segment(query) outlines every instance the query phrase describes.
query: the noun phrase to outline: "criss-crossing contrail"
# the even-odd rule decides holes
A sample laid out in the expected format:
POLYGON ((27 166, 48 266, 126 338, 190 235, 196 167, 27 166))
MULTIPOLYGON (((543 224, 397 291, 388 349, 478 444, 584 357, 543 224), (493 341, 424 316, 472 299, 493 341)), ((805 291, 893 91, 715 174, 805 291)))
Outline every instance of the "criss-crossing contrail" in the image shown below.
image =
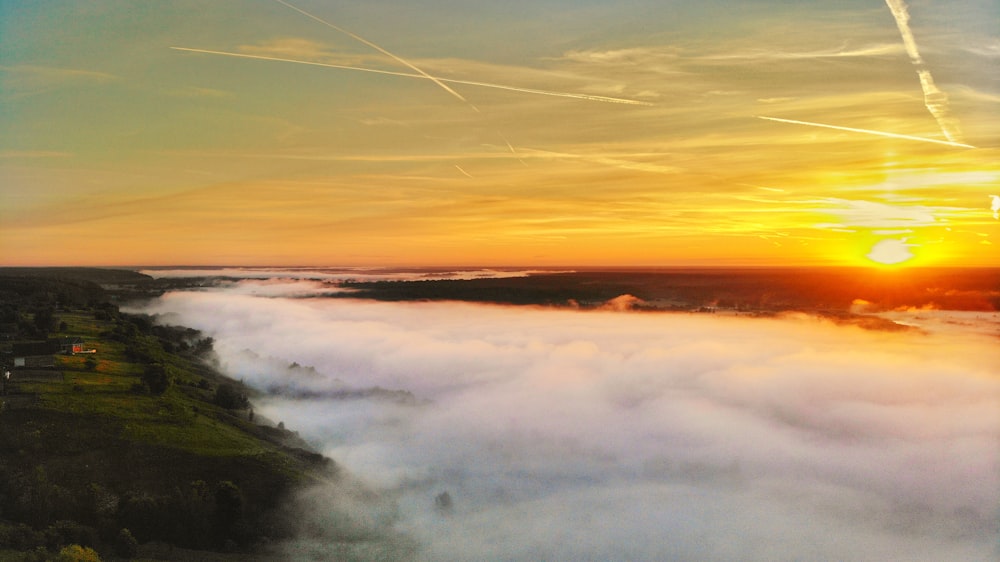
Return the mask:
POLYGON ((867 134, 900 139, 938 144, 955 147, 966 148, 977 148, 974 146, 952 141, 948 141, 881 131, 848 127, 812 122, 764 116, 756 116, 760 119, 777 122, 792 124, 825 128, 837 130, 867 134))
POLYGON ((285 62, 345 70, 349 70, 420 79, 431 79, 435 81, 505 90, 524 93, 568 98, 609 103, 646 106, 652 106, 652 103, 622 98, 567 92, 552 91, 519 87, 485 82, 451 79, 410 73, 317 62, 294 59, 193 48, 181 47, 169 47, 174 50, 251 59, 285 62))
POLYGON ((909 23, 910 18, 905 0, 885 0, 895 20, 911 62, 915 68, 919 78, 924 96, 925 106, 937 122, 942 132, 947 139, 952 142, 960 143, 962 139, 961 132, 955 119, 951 117, 947 95, 937 87, 930 72, 921 56, 909 23))
POLYGON ((348 36, 370 47, 391 58, 413 70, 423 77, 432 81, 450 94, 468 105, 478 112, 479 110, 460 94, 445 84, 440 80, 428 74, 421 69, 406 60, 371 42, 358 35, 351 32, 291 4, 283 0, 275 0, 276 2, 300 13, 322 24, 348 36))

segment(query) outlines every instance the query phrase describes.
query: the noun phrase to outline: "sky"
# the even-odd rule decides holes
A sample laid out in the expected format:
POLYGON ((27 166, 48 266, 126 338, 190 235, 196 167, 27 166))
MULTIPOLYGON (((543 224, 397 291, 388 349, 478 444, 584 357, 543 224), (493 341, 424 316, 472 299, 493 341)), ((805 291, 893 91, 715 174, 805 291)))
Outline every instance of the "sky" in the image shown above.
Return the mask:
POLYGON ((887 317, 920 329, 882 332, 841 325, 799 313, 767 318, 577 310, 443 302, 408 303, 300 297, 326 295, 329 285, 289 278, 230 281, 196 291, 171 292, 141 307, 161 322, 195 327, 212 337, 221 370, 264 392, 254 403, 256 419, 285 424, 343 469, 344 480, 304 491, 293 509, 304 530, 295 540, 278 545, 289 560, 908 560, 996 560, 1000 522, 1000 444, 999 313, 959 313, 939 310, 893 311, 887 317), (452 508, 437 509, 434 498, 447 491, 452 508))
POLYGON ((623 0, 456 1, 335 3, 315 0, 124 1, 0 0, 0 263, 6 265, 337 265, 352 266, 773 265, 853 265, 880 263, 987 266, 1000 264, 1000 5, 993 0, 704 1, 623 0))

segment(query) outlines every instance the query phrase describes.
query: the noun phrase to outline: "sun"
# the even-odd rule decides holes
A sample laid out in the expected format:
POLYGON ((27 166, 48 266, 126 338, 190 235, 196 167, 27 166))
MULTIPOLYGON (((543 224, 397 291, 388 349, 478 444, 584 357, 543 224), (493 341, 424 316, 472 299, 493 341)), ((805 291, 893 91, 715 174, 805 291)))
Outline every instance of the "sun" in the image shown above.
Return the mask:
POLYGON ((909 250, 910 246, 904 240, 888 239, 884 239, 874 244, 866 257, 870 260, 883 265, 899 265, 913 258, 914 254, 909 250))

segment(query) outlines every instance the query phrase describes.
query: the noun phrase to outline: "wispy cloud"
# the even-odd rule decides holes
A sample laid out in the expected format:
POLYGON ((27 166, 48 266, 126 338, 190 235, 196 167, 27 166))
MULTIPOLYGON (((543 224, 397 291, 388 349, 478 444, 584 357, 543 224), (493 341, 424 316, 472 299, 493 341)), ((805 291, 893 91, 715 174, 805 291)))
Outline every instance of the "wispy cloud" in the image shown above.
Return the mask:
POLYGON ((72 153, 60 151, 28 150, 4 150, 0 152, 0 158, 7 159, 19 159, 23 158, 27 159, 44 158, 63 158, 72 156, 72 153))
POLYGON ((105 72, 74 68, 46 66, 40 65, 14 65, 10 66, 0 66, 0 72, 10 74, 10 79, 4 79, 4 94, 8 96, 16 96, 33 95, 54 90, 60 88, 67 88, 84 84, 101 84, 111 82, 119 79, 115 75, 105 72))
POLYGON ((790 51, 755 49, 748 49, 742 51, 698 56, 697 60, 710 61, 751 61, 758 60, 763 61, 802 60, 832 58, 851 58, 885 56, 899 53, 902 49, 898 44, 872 44, 856 48, 849 48, 846 44, 839 47, 809 51, 790 51))
POLYGON ((231 97, 232 93, 218 89, 190 86, 190 87, 168 90, 168 94, 176 97, 193 98, 214 98, 219 99, 231 97))
POLYGON ((16 65, 12 66, 0 66, 1 71, 19 74, 25 77, 35 77, 51 79, 60 79, 65 80, 78 79, 104 81, 117 79, 115 75, 104 72, 73 68, 30 65, 16 65))
POLYGON ((520 148, 519 155, 524 158, 561 159, 586 161, 618 168, 660 174, 676 174, 680 168, 651 162, 640 161, 640 158, 647 158, 653 156, 663 156, 651 154, 605 153, 569 153, 526 148, 520 148))
MULTIPOLYGON (((275 39, 265 40, 256 44, 240 46, 240 51, 250 54, 293 59, 328 59, 331 55, 330 47, 324 43, 296 37, 285 37, 275 39)), ((350 63, 344 60, 338 62, 357 65, 363 57, 340 54, 341 59, 350 59, 350 63)))
POLYGON ((873 201, 826 198, 815 202, 825 205, 812 211, 838 216, 844 225, 851 227, 879 228, 886 229, 913 228, 933 226, 943 226, 947 224, 949 215, 962 212, 962 208, 925 205, 897 205, 873 201))

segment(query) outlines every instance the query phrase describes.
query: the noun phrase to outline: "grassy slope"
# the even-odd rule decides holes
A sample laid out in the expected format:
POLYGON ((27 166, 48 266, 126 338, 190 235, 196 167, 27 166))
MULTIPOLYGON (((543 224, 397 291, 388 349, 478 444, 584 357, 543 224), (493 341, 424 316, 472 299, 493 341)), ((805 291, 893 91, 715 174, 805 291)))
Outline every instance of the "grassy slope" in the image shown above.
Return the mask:
MULTIPOLYGON (((37 529, 56 519, 75 519, 85 525, 99 526, 88 503, 88 490, 101 489, 119 499, 118 513, 104 513, 117 526, 129 526, 128 514, 123 513, 125 498, 143 495, 163 500, 182 494, 200 480, 211 486, 229 480, 237 485, 242 495, 246 520, 265 521, 287 492, 308 482, 333 477, 330 461, 284 443, 294 442, 289 433, 248 423, 245 412, 230 412, 211 403, 212 389, 225 379, 191 359, 168 353, 158 355, 172 375, 173 383, 161 397, 133 391, 145 367, 126 358, 126 344, 101 336, 114 328, 114 321, 98 321, 90 311, 58 314, 68 327, 60 336, 82 336, 87 346, 98 349, 95 355, 58 356, 56 371, 28 373, 14 371, 15 388, 0 416, 0 466, 9 480, 32 480, 19 489, 53 490, 56 498, 49 514, 39 507, 19 521, 14 513, 0 513, 0 518, 33 524, 37 529), (86 363, 88 356, 98 361, 92 369, 86 363)), ((280 522, 272 524, 272 537, 286 532, 280 522)), ((17 493, 17 486, 8 481, 7 497, 17 493)), ((143 335, 151 345, 158 346, 153 336, 143 335)), ((135 529, 150 522, 141 520, 131 525, 135 529)))

